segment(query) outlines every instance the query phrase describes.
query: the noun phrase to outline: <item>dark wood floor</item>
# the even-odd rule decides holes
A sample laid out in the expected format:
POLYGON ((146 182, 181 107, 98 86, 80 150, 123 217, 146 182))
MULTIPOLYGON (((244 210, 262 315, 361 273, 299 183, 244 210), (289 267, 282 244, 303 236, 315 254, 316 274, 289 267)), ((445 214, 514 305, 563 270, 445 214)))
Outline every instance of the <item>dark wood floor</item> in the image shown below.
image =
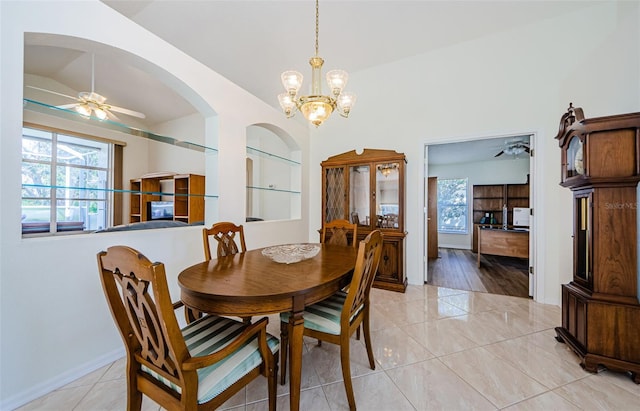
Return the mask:
POLYGON ((485 292, 495 294, 523 297, 528 297, 528 261, 525 259, 486 255, 482 256, 480 269, 477 265, 477 254, 469 250, 439 248, 439 259, 430 259, 428 264, 429 284, 454 289, 485 292))

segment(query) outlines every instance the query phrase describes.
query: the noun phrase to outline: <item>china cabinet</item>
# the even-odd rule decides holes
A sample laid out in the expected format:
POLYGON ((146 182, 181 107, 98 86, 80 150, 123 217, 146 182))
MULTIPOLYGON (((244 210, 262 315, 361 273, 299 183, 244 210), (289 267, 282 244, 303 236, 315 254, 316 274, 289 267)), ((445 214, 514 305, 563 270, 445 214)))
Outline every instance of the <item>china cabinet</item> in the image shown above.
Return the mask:
POLYGON ((337 219, 345 219, 358 224, 357 234, 358 240, 364 239, 372 230, 380 229, 384 236, 383 251, 374 283, 374 287, 403 292, 408 284, 404 272, 404 240, 406 233, 404 227, 405 168, 406 160, 405 155, 391 150, 365 149, 358 155, 355 150, 333 156, 322 162, 322 224, 337 219))
POLYGON ((627 114, 585 119, 582 109, 571 106, 563 116, 557 137, 561 150, 561 185, 573 191, 573 266, 572 281, 562 286, 562 326, 556 328, 556 339, 567 344, 581 358, 581 364, 587 371, 596 372, 602 366, 614 371, 628 372, 636 383, 640 383, 640 304, 638 299, 637 218, 637 185, 640 178, 640 113, 627 114))

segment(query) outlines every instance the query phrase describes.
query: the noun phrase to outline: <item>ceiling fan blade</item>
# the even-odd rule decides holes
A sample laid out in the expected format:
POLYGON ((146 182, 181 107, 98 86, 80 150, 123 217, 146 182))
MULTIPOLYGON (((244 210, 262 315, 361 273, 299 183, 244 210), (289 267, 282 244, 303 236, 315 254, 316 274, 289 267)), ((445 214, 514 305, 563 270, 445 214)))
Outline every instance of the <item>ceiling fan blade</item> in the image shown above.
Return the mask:
POLYGON ((493 157, 498 157, 502 155, 503 153, 504 155, 504 150, 500 152, 493 157))
POLYGON ((115 114, 110 111, 112 110, 103 110, 106 112, 107 116, 108 119, 117 122, 122 122, 115 114))
POLYGON ((41 91, 46 92, 64 97, 75 100, 77 100, 77 97, 74 97, 61 93, 50 90, 37 87, 28 85, 26 85, 26 87, 37 90, 41 91))
POLYGON ((145 114, 135 111, 120 107, 116 106, 109 105, 110 110, 114 111, 131 116, 141 118, 143 119, 146 118, 145 114))

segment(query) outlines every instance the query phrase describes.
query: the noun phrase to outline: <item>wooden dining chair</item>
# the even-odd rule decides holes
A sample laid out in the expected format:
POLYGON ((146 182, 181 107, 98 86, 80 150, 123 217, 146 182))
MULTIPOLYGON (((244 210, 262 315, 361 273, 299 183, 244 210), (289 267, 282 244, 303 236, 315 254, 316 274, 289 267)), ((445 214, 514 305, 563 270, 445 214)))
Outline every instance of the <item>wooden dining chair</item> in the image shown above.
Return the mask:
POLYGON ((349 237, 351 237, 351 243, 354 248, 357 246, 357 229, 358 225, 354 223, 350 223, 348 220, 342 219, 337 219, 324 223, 322 230, 321 242, 324 243, 340 245, 349 245, 349 237))
MULTIPOLYGON (((348 403, 351 410, 356 409, 351 378, 349 352, 350 338, 362 323, 366 348, 371 369, 375 369, 375 365, 370 334, 370 301, 369 296, 382 251, 382 240, 383 236, 380 230, 374 230, 360 243, 355 266, 350 286, 347 292, 340 290, 327 299, 306 307, 303 313, 304 325, 304 335, 323 341, 339 345, 340 351, 342 371, 348 403)), ((286 374, 287 358, 289 346, 288 330, 290 313, 280 314, 282 354, 281 359, 281 384, 285 384, 286 374)))
POLYGON ((269 410, 275 410, 276 404, 278 340, 266 332, 267 317, 250 325, 231 319, 214 315, 207 315, 181 329, 177 321, 174 309, 180 306, 171 302, 164 265, 157 262, 153 263, 136 250, 125 246, 113 246, 97 255, 100 276, 107 301, 126 348, 127 410, 141 410, 142 394, 147 396, 167 410, 209 410, 217 408, 261 374, 268 379, 269 410))
MULTIPOLYGON (((218 258, 239 253, 240 252, 246 252, 246 246, 243 225, 237 225, 231 222, 218 222, 213 224, 211 228, 203 228, 203 242, 205 261, 210 261, 212 257, 209 238, 212 237, 217 241, 216 254, 218 258), (239 247, 236 241, 236 235, 239 242, 239 247)), ((186 319, 189 323, 201 317, 203 313, 186 306, 185 313, 186 319)), ((251 317, 243 317, 243 321, 247 323, 251 323, 251 317)))
POLYGON ((212 259, 209 238, 212 237, 217 241, 217 257, 221 257, 247 251, 244 235, 243 225, 237 225, 231 222, 219 222, 212 225, 212 228, 203 228, 203 241, 205 258, 206 262, 212 259), (236 235, 238 236, 239 246, 236 242, 236 235))

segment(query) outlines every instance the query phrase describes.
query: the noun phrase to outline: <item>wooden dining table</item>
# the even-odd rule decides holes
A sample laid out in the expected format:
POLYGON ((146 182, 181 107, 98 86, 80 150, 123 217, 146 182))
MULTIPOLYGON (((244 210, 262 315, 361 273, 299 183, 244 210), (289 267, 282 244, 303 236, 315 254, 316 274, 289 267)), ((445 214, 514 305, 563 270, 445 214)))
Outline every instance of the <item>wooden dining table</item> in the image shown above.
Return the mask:
POLYGON ((262 249, 252 250, 199 263, 185 269, 178 275, 178 283, 181 290, 181 299, 185 305, 203 312, 227 316, 247 317, 285 312, 293 312, 289 319, 289 342, 290 410, 299 410, 300 398, 304 324, 303 313, 305 307, 328 297, 348 284, 355 266, 357 251, 355 247, 324 244, 317 244, 319 251, 314 257, 293 263, 279 263, 264 255, 262 249))

